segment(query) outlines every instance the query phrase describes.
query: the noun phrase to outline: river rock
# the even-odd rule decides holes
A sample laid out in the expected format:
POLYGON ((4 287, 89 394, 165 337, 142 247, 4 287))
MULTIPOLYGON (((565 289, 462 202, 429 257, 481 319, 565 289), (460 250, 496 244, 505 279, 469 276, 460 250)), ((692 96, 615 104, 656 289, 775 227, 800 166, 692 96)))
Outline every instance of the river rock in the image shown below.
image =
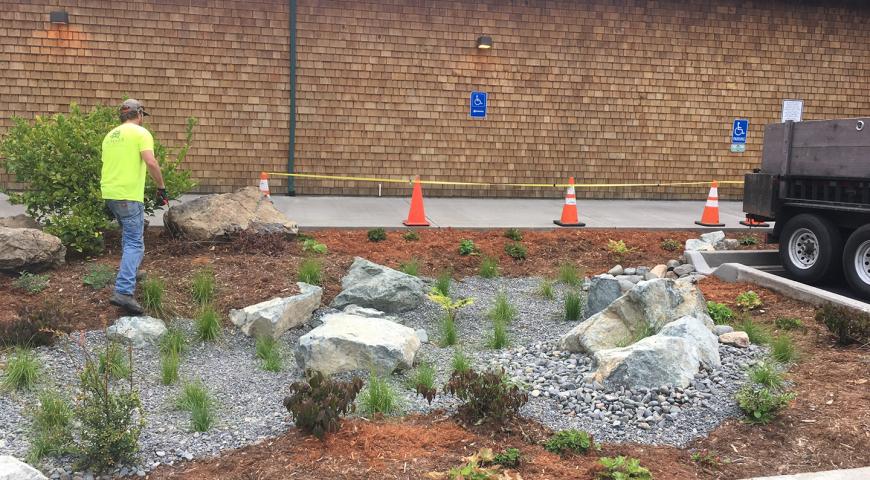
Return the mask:
POLYGON ((740 244, 738 240, 734 239, 726 239, 720 244, 716 244, 717 248, 724 250, 735 250, 739 248, 740 244))
POLYGON ((713 334, 717 336, 717 337, 727 333, 733 332, 734 330, 733 326, 727 325, 715 325, 713 328, 713 334))
POLYGON ((684 264, 674 268, 673 272, 677 275, 681 277, 689 274, 695 271, 694 266, 690 264, 684 264))
POLYGON ((719 344, 718 337, 712 333, 711 328, 713 327, 712 323, 705 323, 708 318, 702 319, 691 316, 685 316, 665 325, 658 333, 658 335, 683 338, 695 344, 698 349, 699 358, 703 366, 709 370, 717 369, 721 367, 721 361, 718 348, 719 344))
POLYGON ((66 250, 59 238, 37 229, 29 228, 14 228, 0 227, 0 271, 27 271, 36 272, 62 265, 65 260, 66 250))
POLYGON ((278 338, 289 329, 297 327, 306 323, 310 320, 312 313, 320 306, 323 288, 302 282, 297 282, 300 293, 291 297, 276 298, 238 310, 232 309, 229 314, 231 322, 235 325, 245 334, 252 337, 269 336, 273 338, 278 338))
POLYGON ((31 466, 9 455, 0 455, 0 480, 48 480, 43 474, 31 466))
POLYGON ((270 200, 263 198, 257 187, 244 188, 232 193, 213 195, 206 195, 180 205, 170 207, 164 215, 164 223, 167 229, 175 235, 201 241, 224 237, 242 231, 268 234, 273 233, 295 235, 298 231, 297 225, 276 209, 270 200))
POLYGON ((615 276, 621 275, 624 273, 624 269, 622 265, 616 265, 607 272, 609 274, 615 276))
POLYGON ((362 307, 376 309, 386 313, 395 313, 413 310, 424 302, 424 284, 421 279, 357 257, 354 261, 347 274, 342 280, 343 291, 336 296, 331 305, 335 308, 340 309, 352 304, 362 307))
POLYGON ((668 270, 667 266, 663 264, 659 264, 652 268, 645 276, 645 280, 650 280, 658 278, 664 278, 668 270))
POLYGON ((740 331, 735 331, 726 333, 719 336, 719 342, 724 344, 729 345, 735 346, 741 348, 746 348, 750 346, 750 341, 748 336, 746 332, 740 331))
POLYGON ((691 341, 684 338, 660 335, 656 335, 642 339, 629 347, 601 350, 594 354, 594 371, 585 379, 588 383, 597 382, 612 388, 624 387, 628 389, 647 388, 656 388, 662 385, 670 385, 686 387, 697 373, 700 365, 698 350, 691 341))
POLYGON ((583 318, 588 318, 604 309, 623 294, 619 281, 609 274, 597 276, 592 278, 588 292, 588 296, 584 312, 583 318))
POLYGON ((151 344, 156 344, 162 336, 167 330, 165 324, 162 320, 148 316, 129 316, 119 318, 114 325, 107 327, 107 334, 108 338, 126 344, 131 345, 136 348, 141 348, 151 344))

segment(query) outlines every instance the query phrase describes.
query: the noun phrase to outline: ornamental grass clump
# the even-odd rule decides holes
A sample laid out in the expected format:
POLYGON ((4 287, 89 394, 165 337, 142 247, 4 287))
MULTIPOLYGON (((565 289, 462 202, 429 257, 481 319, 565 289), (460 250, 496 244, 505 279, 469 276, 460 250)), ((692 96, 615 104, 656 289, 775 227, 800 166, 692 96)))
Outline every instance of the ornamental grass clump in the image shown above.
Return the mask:
POLYGON ((582 305, 582 300, 579 294, 573 291, 570 291, 565 293, 564 302, 565 321, 577 321, 580 317, 583 304, 582 305))
POLYGON ((482 259, 480 267, 479 274, 482 278, 489 278, 487 279, 495 278, 499 276, 499 272, 498 259, 494 257, 487 256, 482 259))
POLYGON ((261 362, 261 369, 272 372, 280 372, 283 368, 283 355, 278 341, 269 335, 265 335, 257 338, 255 348, 256 352, 256 356, 261 362))
POLYGON ((797 348, 794 344, 790 336, 786 334, 780 334, 771 342, 771 357, 778 362, 785 364, 793 363, 799 360, 800 354, 797 348))
POLYGON ((452 372, 465 373, 472 369, 471 360, 465 353, 460 350, 456 350, 453 355, 451 361, 451 366, 452 372))
POLYGON ((368 382, 365 388, 360 392, 358 401, 359 409, 362 414, 370 417, 376 414, 389 415, 398 413, 401 409, 397 395, 392 387, 385 379, 373 371, 370 374, 368 382))
POLYGON ((341 417, 355 410, 355 400, 363 386, 363 381, 356 376, 350 381, 333 380, 316 371, 305 371, 305 380, 295 382, 290 385, 290 394, 284 398, 283 404, 290 413, 297 428, 308 434, 312 434, 319 439, 323 440, 326 434, 335 432, 339 430, 341 417))
POLYGON ((25 458, 28 463, 34 464, 47 456, 59 456, 73 452, 73 445, 72 426, 73 412, 67 399, 52 390, 45 390, 38 395, 38 405, 32 409, 30 433, 30 448, 25 458))
POLYGON ((746 333, 751 343, 758 345, 766 345, 770 343, 771 339, 771 332, 764 326, 754 322, 751 317, 746 316, 739 324, 735 325, 735 330, 742 331, 746 333))
POLYGON ((195 322, 195 330, 198 339, 202 341, 215 341, 220 337, 222 332, 221 327, 221 320, 215 309, 210 305, 206 305, 201 308, 195 322))
POLYGON ((441 338, 440 345, 443 347, 456 345, 458 342, 458 333, 455 320, 449 314, 443 314, 439 323, 439 327, 441 338))
POLYGON ((548 279, 542 279, 537 289, 536 293, 543 298, 549 300, 554 300, 555 296, 553 289, 553 281, 548 279))
POLYGON ((456 344, 458 340, 458 336, 456 328, 456 320, 459 309, 473 303, 473 298, 469 298, 454 300, 448 296, 443 294, 438 290, 437 286, 427 295, 430 300, 441 305, 445 313, 441 319, 440 325, 442 333, 442 346, 447 346, 456 344))
POLYGON ((405 262, 400 263, 399 267, 399 271, 412 276, 419 276, 420 264, 416 258, 413 258, 405 262))
POLYGON ((322 264, 319 260, 312 258, 308 258, 303 260, 299 267, 297 277, 297 281, 313 285, 322 285, 322 264))
POLYGON ((173 385, 178 381, 179 377, 178 369, 180 362, 180 358, 179 354, 171 351, 166 352, 161 352, 160 357, 160 371, 161 383, 164 385, 173 385))
POLYGON ((559 280, 563 283, 571 287, 578 287, 582 284, 582 279, 585 274, 585 269, 579 268, 575 265, 571 263, 564 263, 559 268, 559 280))
POLYGON ((503 292, 499 292, 492 307, 486 315, 493 321, 500 321, 506 324, 513 322, 517 316, 517 310, 508 300, 507 295, 503 292))
POLYGON ((107 373, 116 379, 124 379, 130 377, 132 373, 132 366, 129 359, 132 355, 131 351, 125 349, 119 344, 115 342, 110 342, 104 352, 99 353, 98 358, 99 363, 98 370, 99 374, 107 373))
POLYGON ((411 388, 415 389, 416 393, 426 399, 430 405, 437 392, 435 385, 436 372, 434 367, 430 364, 424 363, 419 365, 412 375, 409 379, 409 383, 411 388))
POLYGON ((493 320, 493 328, 492 333, 487 342, 487 346, 492 349, 498 350, 506 347, 510 344, 508 330, 505 322, 501 320, 493 320))
POLYGON ((142 306, 149 312, 160 318, 166 316, 166 312, 164 309, 165 282, 158 278, 148 278, 141 284, 141 294, 142 306))
POLYGON ((191 287, 191 294, 193 298, 199 305, 203 305, 211 303, 214 299, 215 295, 215 283, 216 283, 214 271, 209 268, 198 271, 195 275, 191 287))
POLYGON ((443 296, 449 296, 450 285, 452 281, 452 277, 450 272, 445 270, 440 273, 437 278, 433 286, 433 291, 443 296))
POLYGON ((4 369, 3 385, 6 390, 29 390, 34 387, 40 375, 42 368, 41 363, 33 351, 29 349, 21 347, 16 347, 8 358, 7 363, 4 369))
POLYGON ((184 385, 181 395, 176 399, 176 407, 180 410, 191 412, 191 424, 194 431, 201 432, 208 431, 214 424, 216 419, 214 413, 214 409, 216 402, 200 379, 184 385))

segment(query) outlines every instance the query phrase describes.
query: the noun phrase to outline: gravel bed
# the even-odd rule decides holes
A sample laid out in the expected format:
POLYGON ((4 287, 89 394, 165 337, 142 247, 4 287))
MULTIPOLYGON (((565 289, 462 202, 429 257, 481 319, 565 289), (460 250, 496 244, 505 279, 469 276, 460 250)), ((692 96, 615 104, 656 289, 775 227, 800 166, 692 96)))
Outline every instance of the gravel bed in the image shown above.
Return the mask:
MULTIPOLYGON (((720 345, 723 367, 715 372, 700 372, 690 387, 629 391, 612 391, 582 382, 590 367, 590 357, 558 351, 557 339, 578 323, 562 320, 564 285, 554 284, 555 300, 546 300, 537 295, 540 278, 483 279, 475 276, 452 284, 451 294, 455 297, 474 297, 475 303, 461 310, 457 320, 460 345, 443 348, 438 347, 441 307, 428 301, 416 310, 399 315, 399 320, 410 328, 427 330, 430 343, 424 343, 417 355, 417 361, 431 364, 436 369, 439 394, 431 406, 414 392, 408 381, 413 371, 392 375, 389 380, 399 394, 403 413, 426 412, 436 408, 454 411, 459 401, 440 394, 440 387, 448 380, 452 356, 461 349, 477 368, 498 366, 531 392, 530 401, 521 412, 554 429, 580 428, 591 432, 599 441, 681 445, 707 433, 727 417, 739 414, 732 395, 745 380, 744 368, 765 353, 755 346, 744 350, 720 345), (510 326, 510 347, 496 352, 485 347, 492 326, 486 316, 500 290, 505 292, 519 316, 510 326)), ((254 354, 254 340, 229 327, 216 345, 191 341, 189 350, 184 354, 179 371, 182 381, 201 379, 217 401, 217 424, 207 433, 193 433, 188 413, 173 408, 182 384, 167 386, 160 385, 158 352, 153 346, 134 350, 135 377, 147 419, 140 438, 141 462, 115 471, 114 475, 136 474, 143 476, 158 465, 212 455, 279 435, 293 425, 281 402, 290 384, 303 376, 292 357, 292 349, 300 337, 320 323, 319 318, 335 310, 326 307, 316 311, 311 325, 295 329, 280 337, 287 361, 285 371, 275 373, 262 371, 254 354)), ((0 453, 23 458, 29 448, 27 407, 36 403, 36 393, 4 393, 0 397, 0 453)), ((71 397, 77 387, 77 371, 83 359, 80 347, 73 342, 62 342, 69 346, 40 347, 36 351, 45 367, 43 387, 52 386, 71 397)), ((40 468, 51 478, 89 478, 84 474, 72 471, 70 458, 46 458, 40 468)), ((105 344, 104 332, 94 331, 85 334, 86 346, 92 350, 105 344)), ((191 321, 179 320, 175 322, 193 338, 191 321)), ((350 372, 338 377, 367 376, 367 372, 350 372)))

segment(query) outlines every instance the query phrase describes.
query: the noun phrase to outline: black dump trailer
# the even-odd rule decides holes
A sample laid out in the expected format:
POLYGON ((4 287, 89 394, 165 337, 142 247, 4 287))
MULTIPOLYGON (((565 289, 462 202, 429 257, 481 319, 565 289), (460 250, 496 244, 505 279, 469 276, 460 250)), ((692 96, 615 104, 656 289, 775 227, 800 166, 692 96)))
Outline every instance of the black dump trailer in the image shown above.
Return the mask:
POLYGON ((776 221, 770 240, 778 242, 782 265, 789 274, 801 282, 812 284, 844 277, 854 291, 865 298, 870 298, 870 117, 862 118, 780 123, 768 125, 765 129, 761 168, 745 176, 743 207, 749 218, 759 221, 776 221))

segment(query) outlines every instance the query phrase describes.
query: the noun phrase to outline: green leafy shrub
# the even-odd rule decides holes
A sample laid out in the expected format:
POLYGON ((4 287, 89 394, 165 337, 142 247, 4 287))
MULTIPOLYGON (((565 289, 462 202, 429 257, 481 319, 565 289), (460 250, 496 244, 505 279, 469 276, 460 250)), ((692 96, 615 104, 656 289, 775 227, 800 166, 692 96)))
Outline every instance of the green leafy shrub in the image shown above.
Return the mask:
POLYGON ((738 238, 738 240, 739 244, 745 246, 750 246, 755 245, 759 243, 758 240, 755 236, 751 235, 745 235, 738 238))
POLYGON ((191 424, 194 431, 201 432, 208 431, 214 424, 216 419, 214 413, 215 401, 201 380, 185 384, 180 395, 176 401, 176 407, 181 410, 187 411, 191 413, 191 424))
POLYGON ((42 368, 41 363, 32 350, 20 347, 16 347, 9 356, 4 371, 3 385, 5 389, 12 390, 30 390, 35 386, 42 368))
POLYGON ((328 247, 312 238, 308 238, 303 241, 302 248, 303 252, 311 252, 322 255, 328 253, 328 247))
POLYGON ((779 390, 784 386, 784 378, 780 367, 774 362, 768 360, 760 362, 748 369, 748 374, 749 378, 752 382, 767 388, 779 390))
POLYGON ((770 422, 778 413, 783 408, 787 406, 789 402, 795 398, 794 393, 788 392, 781 392, 775 389, 772 389, 756 384, 746 385, 739 390, 736 396, 739 407, 743 410, 747 417, 747 421, 751 423, 765 424, 770 422))
POLYGON ((386 240, 387 236, 386 231, 382 228, 376 228, 368 231, 367 236, 368 240, 372 242, 378 242, 386 240))
POLYGON ((579 268, 575 265, 571 263, 564 263, 559 268, 559 280, 566 285, 573 287, 578 287, 581 285, 585 272, 585 268, 579 268))
POLYGON ((798 360, 800 356, 799 351, 792 341, 791 337, 786 334, 781 334, 776 337, 771 344, 771 357, 778 362, 785 364, 792 363, 798 360))
POLYGON ((661 241, 660 246, 663 250, 670 251, 676 251, 683 245, 678 241, 672 238, 668 238, 661 241))
POLYGON ((407 241, 416 241, 420 240, 420 236, 419 235, 416 231, 411 230, 403 234, 403 239, 407 241))
POLYGON ((734 316, 734 314, 732 310, 724 304, 713 301, 707 301, 707 309, 708 313, 716 325, 728 325, 734 316))
POLYGON ((308 258, 303 260, 299 267, 297 277, 297 281, 306 283, 312 285, 322 285, 322 265, 319 260, 312 258, 308 258))
POLYGON ((519 466, 521 459, 521 452, 515 448, 508 448, 494 456, 493 463, 509 468, 515 468, 519 466))
POLYGON ((495 278, 499 276, 498 258, 486 256, 482 259, 479 273, 481 277, 486 278, 495 278))
POLYGON ((47 288, 49 281, 49 276, 46 274, 35 274, 27 271, 21 273, 17 279, 13 281, 13 285, 16 289, 21 290, 29 294, 35 294, 40 292, 47 288))
POLYGON ((627 458, 622 455, 617 457, 605 457, 599 458, 599 464, 605 469, 597 474, 597 479, 628 480, 652 480, 653 477, 648 469, 641 466, 639 460, 634 458, 627 458))
POLYGON ((91 287, 96 290, 100 290, 104 288, 114 280, 115 276, 114 268, 106 264, 100 263, 91 263, 88 267, 87 272, 83 278, 83 284, 91 287))
POLYGON ((489 348, 498 350, 508 346, 510 342, 509 335, 506 324, 503 320, 495 319, 493 322, 493 332, 488 340, 487 345, 489 348))
POLYGON ((745 317, 739 324, 735 325, 735 330, 740 331, 744 331, 747 335, 751 343, 758 345, 765 345, 771 342, 771 335, 769 330, 765 327, 756 323, 749 317, 745 317))
POLYGON ((30 433, 31 445, 25 459, 29 463, 34 464, 46 456, 59 456, 72 452, 73 439, 72 432, 72 410, 67 400, 55 391, 47 390, 40 393, 38 405, 33 409, 30 433))
POLYGON ((147 278, 142 284, 141 298, 143 307, 148 311, 153 313, 156 317, 163 317, 167 315, 163 303, 165 291, 165 282, 159 278, 147 278))
POLYGON ((64 327, 60 325, 68 325, 70 318, 68 312, 57 302, 53 300, 47 300, 39 305, 24 305, 18 310, 16 319, 8 322, 0 322, 0 344, 14 346, 33 347, 53 344, 58 334, 63 334, 64 327))
POLYGON ((419 276, 420 262, 415 258, 408 261, 400 263, 399 267, 399 271, 409 275, 415 276, 419 276))
POLYGON ((257 338, 255 347, 256 353, 256 357, 261 360, 261 366, 265 371, 277 372, 281 371, 283 367, 283 356, 277 340, 270 336, 265 335, 257 338))
POLYGON ((215 283, 216 283, 214 271, 210 268, 206 268, 197 272, 194 277, 191 288, 191 293, 194 300, 200 305, 204 305, 213 302, 215 295, 215 283))
POLYGON ((122 379, 129 378, 132 373, 132 367, 130 360, 131 353, 125 350, 121 345, 116 342, 109 342, 105 351, 100 353, 98 357, 99 362, 98 371, 99 374, 107 373, 112 377, 116 379, 122 379))
POLYGON ((415 389, 416 393, 426 399, 430 405, 436 394, 435 383, 436 372, 433 366, 427 363, 423 363, 418 366, 409 380, 410 387, 415 389))
POLYGON ((201 308, 195 322, 195 330, 198 338, 203 341, 216 341, 221 335, 221 320, 218 314, 211 305, 206 305, 201 308))
POLYGON ((365 415, 370 416, 377 414, 390 415, 398 413, 400 409, 399 401, 394 390, 387 380, 373 371, 370 374, 368 382, 365 388, 360 392, 358 402, 360 412, 365 415))
POLYGON ((542 279, 537 290, 537 294, 543 298, 549 300, 553 300, 555 297, 553 290, 553 281, 548 279, 542 279))
POLYGON ((861 344, 865 344, 870 343, 870 315, 842 307, 830 304, 826 304, 815 311, 815 318, 817 322, 824 324, 829 331, 837 337, 837 342, 844 346, 854 342, 861 344))
POLYGON ((777 317, 774 322, 775 326, 780 329, 786 330, 790 330, 803 329, 804 325, 802 321, 798 318, 792 317, 777 317))
POLYGON ((443 296, 449 296, 449 292, 452 279, 451 273, 448 271, 442 271, 438 276, 432 290, 443 296))
MULTIPOLYGON (((480 449, 476 454, 465 458, 466 462, 460 466, 451 468, 446 474, 446 478, 453 480, 499 480, 505 478, 495 469, 489 469, 484 466, 492 463, 495 458, 491 449, 485 449, 480 449)), ((442 478, 443 472, 434 472, 438 477, 433 478, 442 478)))
POLYGON ((513 322, 517 316, 517 310, 509 301, 506 294, 503 292, 499 292, 492 307, 486 315, 493 321, 499 321, 507 324, 513 322))
MULTIPOLYGON (((119 124, 116 107, 99 106, 86 114, 73 103, 68 114, 57 114, 50 117, 37 116, 32 122, 19 118, 13 119, 14 123, 0 142, 0 164, 20 183, 29 185, 24 192, 9 194, 9 201, 14 204, 25 204, 28 214, 45 226, 45 231, 59 237, 65 246, 73 250, 88 253, 100 252, 103 247, 103 233, 110 228, 111 217, 106 213, 100 191, 102 141, 107 133, 119 124)), ((195 185, 190 179, 190 172, 182 170, 180 166, 189 149, 196 120, 190 117, 187 123, 186 141, 173 161, 168 159, 166 149, 155 137, 154 142, 154 154, 161 168, 169 196, 174 199, 191 189, 195 185)), ((146 181, 145 213, 149 216, 159 207, 154 182, 148 177, 146 181)))
POLYGON ((459 254, 463 256, 474 254, 477 252, 477 248, 473 241, 468 239, 463 239, 460 243, 459 250, 459 254))
POLYGON ((518 386, 508 383, 502 371, 487 371, 483 373, 479 373, 473 370, 462 372, 454 371, 444 388, 444 393, 448 393, 466 402, 460 407, 460 411, 476 419, 488 419, 499 421, 516 415, 518 411, 528 400, 528 395, 520 390, 518 386))
POLYGON ((338 431, 340 427, 340 417, 354 411, 355 407, 354 400, 363 387, 363 381, 356 377, 351 381, 343 381, 333 380, 325 377, 319 372, 307 371, 305 380, 295 382, 290 385, 290 394, 283 399, 283 404, 290 413, 297 427, 304 432, 313 435, 322 440, 326 434, 338 431))
POLYGON ((591 435, 585 431, 574 429, 562 430, 554 434, 550 439, 545 442, 544 447, 547 451, 561 455, 567 453, 582 454, 588 451, 593 445, 593 439, 591 435))
POLYGON ((745 311, 752 310, 762 306, 762 302, 760 298, 756 292, 749 290, 751 291, 742 292, 736 297, 735 304, 739 307, 745 311))
POLYGON ((465 373, 471 371, 472 367, 470 358, 466 354, 459 350, 456 350, 453 355, 451 360, 451 364, 452 372, 465 373))
POLYGON ((564 301, 565 321, 574 321, 579 320, 583 304, 582 300, 579 294, 573 291, 570 291, 565 293, 564 301))
POLYGON ((168 351, 160 353, 160 365, 161 383, 164 385, 174 385, 179 379, 178 369, 180 362, 180 358, 179 354, 173 351, 168 351))
POLYGON ((627 246, 623 240, 613 241, 615 240, 608 240, 607 249, 611 256, 611 258, 618 262, 620 262, 627 257, 627 256, 635 251, 635 249, 627 246))
POLYGON ((511 228, 504 231, 504 237, 514 241, 518 242, 522 241, 523 237, 523 233, 519 229, 515 228, 511 228))
POLYGON ((527 251, 525 246, 518 242, 513 242, 505 245, 504 249, 506 254, 512 258, 516 260, 523 260, 527 258, 527 251))

